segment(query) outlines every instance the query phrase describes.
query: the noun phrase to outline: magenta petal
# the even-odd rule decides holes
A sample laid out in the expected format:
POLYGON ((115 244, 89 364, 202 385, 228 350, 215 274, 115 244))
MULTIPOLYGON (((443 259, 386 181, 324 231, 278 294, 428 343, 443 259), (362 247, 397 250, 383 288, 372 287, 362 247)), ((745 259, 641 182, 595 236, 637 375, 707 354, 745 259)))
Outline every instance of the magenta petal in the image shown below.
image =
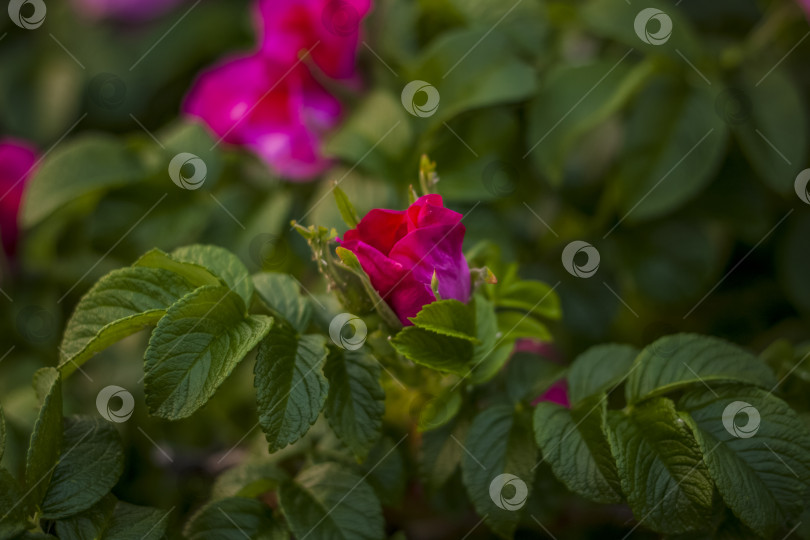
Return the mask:
POLYGON ((18 227, 17 220, 22 197, 27 180, 30 176, 36 163, 36 153, 33 147, 24 142, 11 139, 0 140, 0 237, 3 249, 9 254, 13 254, 15 250, 18 236, 18 227))
POLYGON ((418 282, 412 273, 399 263, 385 256, 378 250, 364 242, 357 242, 352 249, 364 270, 368 275, 374 288, 396 313, 403 325, 410 325, 408 318, 416 315, 424 305, 434 302, 435 298, 427 284, 418 282))
POLYGON ((568 391, 567 382, 563 379, 561 379, 552 384, 542 395, 535 399, 532 405, 536 405, 541 402, 549 402, 557 404, 570 409, 570 402, 568 396, 568 391))
POLYGON ((470 295, 470 270, 462 252, 462 245, 465 232, 465 228, 462 224, 433 226, 415 230, 399 241, 390 252, 389 257, 410 269, 417 282, 429 284, 435 270, 439 283, 439 293, 442 299, 454 299, 467 303, 470 295))

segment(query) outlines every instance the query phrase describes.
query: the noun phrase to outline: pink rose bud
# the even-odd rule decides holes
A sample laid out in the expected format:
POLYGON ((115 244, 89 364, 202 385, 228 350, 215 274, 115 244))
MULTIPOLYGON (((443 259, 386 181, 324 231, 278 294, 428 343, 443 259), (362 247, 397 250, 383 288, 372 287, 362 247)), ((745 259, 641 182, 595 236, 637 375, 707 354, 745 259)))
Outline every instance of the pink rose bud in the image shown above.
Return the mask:
POLYGON ((398 316, 403 325, 410 325, 409 317, 414 317, 423 306, 437 300, 430 286, 434 275, 438 282, 438 291, 441 299, 455 299, 467 303, 470 295, 470 270, 461 250, 466 228, 460 224, 463 215, 444 207, 441 195, 431 194, 419 198, 405 211, 373 209, 358 223, 357 228, 347 231, 340 242, 342 247, 353 252, 370 279, 372 285, 398 316))
POLYGON ((5 253, 12 256, 15 252, 18 239, 18 227, 17 223, 20 205, 24 189, 36 162, 36 153, 32 146, 24 142, 11 139, 2 139, 0 143, 0 236, 5 253))

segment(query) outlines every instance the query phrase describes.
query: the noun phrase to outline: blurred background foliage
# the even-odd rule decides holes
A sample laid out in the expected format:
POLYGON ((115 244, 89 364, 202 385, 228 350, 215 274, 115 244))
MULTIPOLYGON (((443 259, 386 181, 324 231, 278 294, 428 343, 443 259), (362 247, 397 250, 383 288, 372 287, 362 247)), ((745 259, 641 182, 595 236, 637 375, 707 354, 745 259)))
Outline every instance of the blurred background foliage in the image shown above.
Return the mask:
MULTIPOLYGON (((47 23, 37 31, 25 31, 0 18, 0 134, 32 140, 46 156, 30 188, 21 217, 25 237, 16 260, 4 262, 2 284, 15 301, 1 300, 0 371, 0 391, 10 430, 6 464, 17 472, 37 408, 29 382, 35 368, 56 363, 63 325, 80 296, 105 272, 129 263, 151 247, 171 248, 194 242, 219 244, 237 252, 250 268, 291 272, 316 295, 324 290, 304 241, 289 229, 290 219, 344 228, 328 191, 336 180, 362 213, 374 207, 404 207, 423 152, 436 161, 446 204, 466 214, 467 247, 484 250, 491 260, 520 263, 522 276, 556 284, 563 304, 563 321, 553 330, 561 357, 569 359, 596 342, 624 342, 641 346, 664 334, 685 330, 720 336, 760 352, 791 381, 783 390, 792 405, 806 412, 810 364, 804 364, 810 321, 810 208, 794 194, 793 179, 808 163, 809 22, 793 0, 732 0, 626 3, 622 1, 377 0, 366 24, 358 56, 364 81, 360 91, 342 94, 349 114, 325 147, 338 163, 318 182, 294 185, 272 175, 260 161, 237 148, 217 146, 204 128, 178 116, 181 101, 198 72, 221 57, 252 48, 255 39, 249 2, 206 0, 193 7, 188 1, 156 19, 135 24, 83 18, 68 2, 49 3, 47 23), (560 265, 561 250, 572 240, 587 240, 601 252, 601 267, 592 279, 573 278, 560 265), (201 190, 183 191, 166 174, 168 160, 182 150, 204 158, 209 173, 201 190), (665 46, 646 45, 634 33, 632 19, 646 5, 669 13, 675 29, 665 46), (409 115, 401 103, 401 88, 415 78, 435 85, 442 98, 437 113, 424 119, 409 115)), ((176 525, 207 497, 213 477, 251 451, 266 452, 260 430, 252 430, 239 450, 218 461, 256 423, 248 362, 242 364, 205 409, 191 419, 170 423, 146 417, 142 406, 122 428, 128 453, 126 474, 114 492, 125 501, 171 508, 176 525), (171 461, 154 448, 149 437, 168 450, 171 461)), ((540 475, 531 511, 562 539, 628 530, 629 510, 595 506, 569 494, 549 475, 540 475)), ((128 388, 142 404, 142 336, 134 336, 96 358, 66 384, 66 412, 92 412, 97 390, 112 383, 128 388)), ((431 511, 416 505, 407 520, 456 515, 465 532, 478 518, 439 493, 431 511)))

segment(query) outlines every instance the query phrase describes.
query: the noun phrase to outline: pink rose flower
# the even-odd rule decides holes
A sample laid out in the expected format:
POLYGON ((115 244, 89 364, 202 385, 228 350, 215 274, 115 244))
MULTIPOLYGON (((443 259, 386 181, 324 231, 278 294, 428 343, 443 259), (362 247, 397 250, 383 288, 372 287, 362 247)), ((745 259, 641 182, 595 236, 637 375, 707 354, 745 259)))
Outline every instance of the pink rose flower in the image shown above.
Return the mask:
POLYGON ((570 409, 570 403, 568 395, 568 387, 565 379, 561 379, 552 384, 546 391, 535 399, 532 403, 533 407, 542 402, 549 402, 557 404, 570 409))
POLYGON ((370 0, 259 0, 256 6, 261 36, 261 47, 254 53, 229 59, 201 74, 186 98, 183 108, 188 114, 202 118, 215 134, 226 142, 246 147, 261 157, 277 173, 292 180, 309 180, 324 171, 331 164, 321 153, 322 140, 326 132, 337 125, 341 115, 340 103, 314 77, 309 69, 317 69, 327 76, 350 83, 354 78, 360 19, 370 10, 370 0), (305 51, 311 51, 305 61, 299 55, 305 51))
POLYGON ((409 317, 414 317, 423 306, 436 300, 431 288, 431 281, 435 271, 438 281, 438 291, 441 298, 468 302, 470 294, 470 270, 461 250, 466 228, 460 223, 462 215, 444 207, 441 196, 433 194, 418 198, 406 211, 373 209, 358 223, 357 228, 347 231, 339 244, 355 254, 374 287, 398 316, 403 325, 410 325, 409 317))
POLYGON ((11 139, 2 139, 0 143, 0 237, 3 249, 7 255, 15 254, 18 237, 18 228, 17 221, 21 200, 26 183, 36 163, 36 153, 33 147, 24 142, 11 139))
POLYGON ((798 0, 798 2, 800 6, 805 12, 806 16, 810 19, 810 0, 798 0))
POLYGON ((303 66, 285 75, 288 67, 255 54, 227 60, 201 74, 185 101, 184 108, 187 113, 202 118, 215 134, 227 142, 245 147, 253 151, 271 166, 277 173, 290 179, 305 180, 315 177, 328 166, 328 161, 320 153, 320 135, 337 124, 341 109, 339 102, 320 85, 303 66))

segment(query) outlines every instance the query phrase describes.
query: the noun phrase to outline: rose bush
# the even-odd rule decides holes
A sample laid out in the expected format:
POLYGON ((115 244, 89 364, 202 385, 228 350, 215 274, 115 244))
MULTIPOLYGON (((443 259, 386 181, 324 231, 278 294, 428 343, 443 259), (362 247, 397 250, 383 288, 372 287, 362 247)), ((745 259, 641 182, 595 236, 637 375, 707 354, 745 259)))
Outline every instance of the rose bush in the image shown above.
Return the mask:
POLYGON ((438 294, 443 299, 454 299, 466 303, 470 295, 470 271, 462 250, 465 228, 461 223, 463 215, 444 207, 441 195, 429 194, 419 198, 404 211, 381 209, 373 209, 358 223, 357 227, 346 232, 339 242, 342 247, 351 251, 356 255, 374 287, 391 307, 405 326, 411 324, 409 318, 414 317, 423 306, 437 300, 430 284, 435 276, 438 281, 438 294))

